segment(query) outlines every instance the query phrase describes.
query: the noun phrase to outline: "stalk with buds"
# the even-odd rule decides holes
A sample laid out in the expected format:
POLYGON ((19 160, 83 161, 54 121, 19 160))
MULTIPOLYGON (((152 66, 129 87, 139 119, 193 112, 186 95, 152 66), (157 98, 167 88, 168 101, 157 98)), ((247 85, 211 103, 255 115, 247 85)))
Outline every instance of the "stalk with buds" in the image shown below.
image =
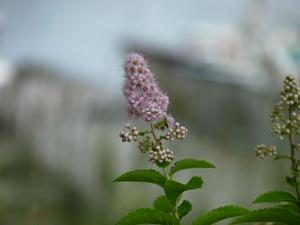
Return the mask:
POLYGON ((292 225, 300 225, 300 182, 299 178, 300 172, 299 167, 300 163, 299 156, 296 156, 300 150, 299 140, 300 128, 300 94, 299 89, 293 76, 287 76, 284 81, 282 90, 280 94, 281 99, 278 103, 274 105, 271 115, 271 122, 273 123, 272 134, 287 143, 287 150, 277 150, 277 147, 273 145, 269 147, 263 144, 256 146, 255 151, 257 156, 261 158, 268 156, 272 157, 276 160, 287 160, 289 164, 289 175, 286 176, 286 183, 294 190, 291 192, 277 190, 271 191, 257 197, 254 203, 275 203, 275 206, 252 211, 238 218, 234 222, 234 224, 249 222, 271 222, 292 225))
MULTIPOLYGON (((154 224, 169 225, 180 225, 182 218, 188 214, 192 208, 192 204, 187 200, 183 200, 183 193, 190 190, 202 188, 203 182, 202 177, 194 176, 186 183, 179 182, 174 179, 175 174, 182 170, 194 168, 216 168, 212 164, 206 161, 189 158, 174 162, 175 156, 174 151, 167 147, 167 143, 176 140, 182 140, 186 138, 188 134, 188 129, 175 120, 168 112, 169 98, 159 87, 153 74, 150 70, 148 65, 142 56, 136 53, 132 53, 127 56, 124 64, 125 78, 122 91, 127 101, 127 109, 128 115, 131 120, 141 119, 146 123, 148 128, 144 130, 140 130, 131 123, 126 124, 125 128, 121 131, 119 136, 123 142, 137 142, 141 153, 148 155, 148 159, 151 164, 155 166, 159 170, 149 169, 135 170, 126 173, 118 177, 115 182, 146 182, 155 184, 159 186, 163 189, 163 194, 154 201, 152 208, 145 208, 136 210, 121 219, 116 225, 154 224)), ((194 220, 193 225, 206 225, 213 224, 224 219, 244 215, 249 210, 234 206, 225 206, 216 209, 206 214, 199 217, 194 220)))

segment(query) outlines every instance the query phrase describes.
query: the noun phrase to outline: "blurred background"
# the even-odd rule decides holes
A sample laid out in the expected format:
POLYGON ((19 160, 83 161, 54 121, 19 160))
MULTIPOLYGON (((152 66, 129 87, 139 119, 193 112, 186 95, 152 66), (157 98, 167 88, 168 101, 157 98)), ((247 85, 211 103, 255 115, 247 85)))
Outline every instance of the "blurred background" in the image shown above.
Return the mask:
POLYGON ((138 0, 123 1, 109 0, 0 0, 0 224, 11 225, 80 225, 111 225, 128 212, 138 207, 150 207, 155 196, 161 193, 160 189, 152 185, 136 183, 112 183, 112 179, 128 170, 150 167, 146 155, 141 155, 135 144, 122 144, 118 136, 126 121, 125 100, 120 91, 123 77, 122 65, 124 57, 128 52, 135 51, 144 54, 158 78, 161 88, 168 93, 171 101, 170 112, 190 130, 188 138, 172 144, 176 158, 193 157, 210 161, 218 167, 214 170, 200 170, 181 172, 177 178, 185 182, 193 172, 204 177, 205 183, 203 189, 186 194, 186 198, 194 204, 192 215, 183 220, 187 225, 194 216, 218 206, 228 204, 238 204, 245 207, 253 207, 251 203, 255 196, 268 190, 284 188, 284 175, 287 169, 287 163, 255 158, 254 145, 262 143, 268 144, 277 143, 285 150, 285 145, 271 136, 269 117, 272 105, 276 102, 283 77, 288 74, 300 76, 300 2, 296 0, 234 0, 214 1, 208 0, 164 1, 154 0, 150 1, 138 0))

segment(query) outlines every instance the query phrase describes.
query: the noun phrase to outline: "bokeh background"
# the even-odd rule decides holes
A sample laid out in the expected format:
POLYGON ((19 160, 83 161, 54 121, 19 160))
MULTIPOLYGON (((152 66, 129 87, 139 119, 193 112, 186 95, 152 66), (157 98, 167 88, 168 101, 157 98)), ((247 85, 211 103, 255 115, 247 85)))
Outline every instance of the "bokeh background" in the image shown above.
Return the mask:
POLYGON ((203 189, 186 194, 186 198, 194 204, 193 213, 183 220, 186 224, 201 213, 218 206, 228 204, 238 204, 245 207, 253 207, 251 203, 255 196, 268 190, 283 188, 287 165, 283 162, 256 159, 253 146, 260 143, 278 143, 285 151, 285 145, 271 136, 269 118, 272 105, 276 101, 283 77, 287 74, 300 75, 300 2, 296 0, 230 0, 218 1, 206 0, 166 1, 154 0, 150 1, 138 0, 121 1, 111 0, 0 0, 0 224, 11 225, 97 225, 111 225, 132 209, 151 206, 154 197, 160 193, 160 189, 152 185, 133 183, 112 183, 113 179, 125 171, 152 166, 134 144, 122 144, 117 135, 128 120, 125 111, 125 102, 120 90, 123 77, 122 64, 125 55, 133 50, 143 54, 149 60, 153 72, 157 75, 161 87, 171 98, 170 112, 190 130, 188 138, 172 144, 177 159, 191 157, 211 161, 218 167, 214 170, 197 170, 180 173, 178 179, 185 180, 194 172, 206 179, 203 189))

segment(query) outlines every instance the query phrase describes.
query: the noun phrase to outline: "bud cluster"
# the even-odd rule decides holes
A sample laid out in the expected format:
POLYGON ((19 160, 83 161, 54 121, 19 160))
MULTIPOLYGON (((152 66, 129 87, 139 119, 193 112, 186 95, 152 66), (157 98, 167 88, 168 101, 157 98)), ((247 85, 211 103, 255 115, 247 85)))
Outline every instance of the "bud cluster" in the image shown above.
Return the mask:
POLYGON ((300 95, 295 79, 291 76, 287 76, 284 81, 283 88, 280 95, 282 100, 274 106, 271 115, 271 120, 274 124, 271 132, 275 135, 279 135, 280 139, 284 139, 285 136, 291 135, 291 133, 298 134, 300 127, 300 116, 297 112, 300 108, 300 95))
POLYGON ((274 122, 280 122, 284 120, 283 109, 283 103, 281 100, 280 102, 274 105, 272 110, 271 117, 271 121, 274 122))
POLYGON ((300 99, 300 94, 295 80, 294 77, 289 75, 289 76, 286 77, 284 81, 283 89, 280 95, 282 99, 286 104, 290 106, 295 107, 298 109, 300 109, 299 101, 300 99))
POLYGON ((149 155, 149 161, 153 163, 170 163, 173 159, 174 158, 173 153, 174 152, 169 149, 161 149, 160 145, 159 147, 158 145, 155 150, 150 150, 149 155))
POLYGON ((126 128, 122 130, 119 135, 121 137, 122 141, 122 142, 126 142, 137 141, 139 132, 138 132, 137 128, 133 126, 132 128, 131 124, 127 123, 125 127, 126 128))
POLYGON ((275 135, 279 135, 280 137, 280 139, 284 139, 285 134, 286 135, 289 135, 290 131, 290 129, 286 127, 290 127, 286 125, 288 125, 288 122, 285 124, 276 123, 273 127, 272 130, 272 134, 275 135))
POLYGON ((272 146, 268 147, 263 144, 259 145, 257 145, 255 149, 256 155, 257 157, 264 158, 267 156, 275 156, 277 155, 277 151, 276 146, 272 146))
POLYGON ((177 139, 182 139, 186 138, 188 131, 188 130, 185 126, 181 126, 179 122, 176 122, 173 128, 170 128, 166 136, 165 137, 166 141, 167 140, 173 141, 175 137, 177 139))
MULTIPOLYGON (((282 100, 275 104, 272 111, 271 116, 271 122, 273 123, 272 132, 273 135, 278 135, 280 139, 286 138, 290 142, 294 135, 298 135, 300 132, 300 116, 299 112, 300 108, 300 93, 296 83, 295 78, 289 75, 284 79, 283 86, 280 96, 282 100)), ((272 156, 277 155, 276 146, 267 147, 264 145, 258 145, 255 149, 257 157, 263 158, 266 156, 272 156)), ((296 145, 293 145, 295 150, 300 149, 300 146, 296 145)))

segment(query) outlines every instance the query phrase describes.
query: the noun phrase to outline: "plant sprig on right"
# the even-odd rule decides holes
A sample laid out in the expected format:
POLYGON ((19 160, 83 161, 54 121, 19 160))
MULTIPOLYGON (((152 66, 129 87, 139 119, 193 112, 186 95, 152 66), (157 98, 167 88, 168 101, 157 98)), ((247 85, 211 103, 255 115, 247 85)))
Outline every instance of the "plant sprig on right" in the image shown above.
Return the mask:
POLYGON ((273 207, 256 210, 250 212, 234 220, 231 224, 236 224, 248 222, 273 222, 283 224, 296 225, 300 225, 300 179, 299 181, 300 172, 299 168, 300 162, 298 158, 298 154, 300 151, 300 145, 296 140, 300 133, 300 92, 294 77, 289 74, 284 80, 282 89, 280 95, 281 100, 276 104, 274 106, 271 115, 271 121, 273 125, 271 133, 287 143, 287 149, 284 151, 278 151, 276 145, 268 146, 262 144, 256 146, 255 151, 257 156, 261 158, 272 157, 276 160, 289 160, 289 173, 285 178, 287 185, 291 186, 294 191, 290 193, 286 191, 278 190, 273 190, 259 196, 255 199, 254 203, 271 203, 275 204, 273 207))

